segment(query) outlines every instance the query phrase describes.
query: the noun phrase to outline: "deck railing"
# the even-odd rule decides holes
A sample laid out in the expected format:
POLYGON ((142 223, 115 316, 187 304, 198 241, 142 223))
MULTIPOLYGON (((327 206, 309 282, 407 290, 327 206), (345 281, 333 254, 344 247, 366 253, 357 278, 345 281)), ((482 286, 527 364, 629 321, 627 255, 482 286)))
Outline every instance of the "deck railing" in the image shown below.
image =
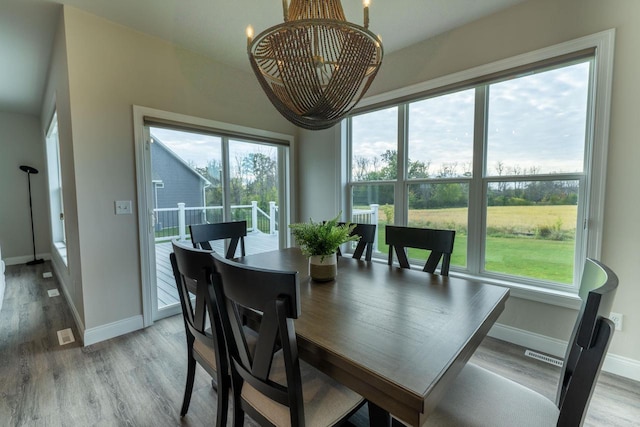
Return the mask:
MULTIPOLYGON (((186 240, 189 236, 187 226, 195 224, 223 222, 223 206, 191 207, 186 207, 184 203, 178 203, 176 208, 159 208, 153 210, 154 218, 155 241, 163 241, 173 239, 186 240)), ((278 230, 278 207, 274 201, 269 202, 269 210, 268 214, 258 207, 257 201, 252 201, 250 205, 231 205, 231 221, 247 220, 247 232, 259 231, 264 233, 275 234, 278 230)))
POLYGON ((379 204, 370 204, 368 209, 352 209, 352 217, 351 221, 355 223, 372 224, 376 224, 377 227, 375 235, 373 247, 374 252, 378 252, 379 219, 379 204))
MULTIPOLYGON (((195 207, 186 207, 184 203, 178 203, 176 208, 164 208, 154 209, 154 218, 155 238, 156 242, 170 240, 176 238, 180 240, 186 240, 189 236, 187 227, 192 224, 213 223, 223 222, 223 206, 195 207)), ((250 205, 231 205, 231 221, 247 220, 247 232, 257 231, 269 234, 276 234, 278 230, 278 215, 279 209, 275 201, 269 201, 269 214, 258 207, 257 201, 252 201, 250 205)), ((379 225, 379 204, 371 204, 368 209, 353 209, 351 222, 379 225)), ((374 241, 374 251, 378 252, 378 231, 374 241)))

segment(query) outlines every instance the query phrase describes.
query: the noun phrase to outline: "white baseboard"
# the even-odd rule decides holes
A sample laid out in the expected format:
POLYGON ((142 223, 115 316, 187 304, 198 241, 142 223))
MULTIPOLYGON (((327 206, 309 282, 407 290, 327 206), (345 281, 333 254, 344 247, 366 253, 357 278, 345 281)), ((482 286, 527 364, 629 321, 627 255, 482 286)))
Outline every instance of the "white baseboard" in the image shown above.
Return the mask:
MULTIPOLYGON (((505 325, 496 323, 491 329, 488 334, 489 336, 524 347, 529 349, 538 351, 563 359, 566 351, 567 342, 505 325)), ((631 379, 636 381, 640 381, 640 361, 609 353, 608 353, 603 364, 602 370, 616 375, 631 379)))
POLYGON ((492 337, 524 347, 529 349, 538 351, 563 359, 565 355, 567 345, 566 341, 561 340, 538 334, 509 326, 496 323, 490 330, 488 335, 492 337))
POLYGON ((86 329, 77 309, 72 300, 70 299, 66 284, 58 270, 60 266, 57 265, 57 260, 52 260, 53 268, 67 303, 71 310, 77 326, 79 334, 84 346, 86 346, 110 339, 143 328, 143 318, 141 314, 127 319, 123 319, 109 324, 99 326, 94 328, 86 329))
POLYGON ((96 327, 94 328, 85 329, 84 334, 84 345, 86 346, 110 339, 119 336, 138 330, 143 328, 143 315, 137 315, 132 317, 96 327))
MULTIPOLYGON (((29 261, 33 261, 33 255, 24 255, 26 256, 11 257, 3 259, 7 266, 12 265, 24 264, 29 261)), ((36 255, 37 260, 38 259, 51 260, 51 253, 41 253, 36 255)))
POLYGON ((69 296, 70 294, 68 291, 66 282, 64 281, 62 277, 59 273, 59 267, 54 259, 52 260, 53 270, 56 276, 58 282, 62 290, 62 293, 64 296, 68 306, 71 309, 81 340, 84 334, 85 327, 80 315, 75 305, 69 296))
POLYGON ((605 359, 602 369, 604 371, 630 379, 637 381, 640 381, 640 361, 617 355, 608 353, 605 359))

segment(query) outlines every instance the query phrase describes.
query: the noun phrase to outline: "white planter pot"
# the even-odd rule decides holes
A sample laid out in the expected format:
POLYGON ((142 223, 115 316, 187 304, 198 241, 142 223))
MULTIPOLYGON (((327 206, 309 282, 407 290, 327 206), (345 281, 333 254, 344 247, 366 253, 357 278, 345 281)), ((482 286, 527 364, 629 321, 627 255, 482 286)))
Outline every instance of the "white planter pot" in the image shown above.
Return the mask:
POLYGON ((312 280, 319 282, 324 282, 334 280, 337 275, 337 258, 336 254, 322 256, 316 255, 309 257, 309 274, 312 280))

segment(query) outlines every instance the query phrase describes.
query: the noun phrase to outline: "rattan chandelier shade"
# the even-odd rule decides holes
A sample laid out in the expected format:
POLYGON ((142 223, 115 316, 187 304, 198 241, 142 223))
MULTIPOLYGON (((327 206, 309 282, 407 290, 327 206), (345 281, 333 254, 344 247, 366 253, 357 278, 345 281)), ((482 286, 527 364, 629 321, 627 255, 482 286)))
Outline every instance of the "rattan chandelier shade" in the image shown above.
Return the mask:
MULTIPOLYGON (((285 23, 270 28, 260 34, 247 45, 250 62, 261 86, 276 109, 287 119, 302 128, 316 130, 329 128, 342 119, 359 101, 371 84, 381 64, 383 50, 379 39, 365 27, 346 22, 340 0, 292 0, 285 23)), ((284 0, 284 10, 286 15, 288 3, 284 0)))

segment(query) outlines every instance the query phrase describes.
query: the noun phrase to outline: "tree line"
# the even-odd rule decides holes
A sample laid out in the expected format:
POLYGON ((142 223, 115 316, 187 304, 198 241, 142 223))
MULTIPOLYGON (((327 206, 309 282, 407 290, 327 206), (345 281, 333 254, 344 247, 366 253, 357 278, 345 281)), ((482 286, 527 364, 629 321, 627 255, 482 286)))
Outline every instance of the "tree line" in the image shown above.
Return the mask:
MULTIPOLYGON (((278 189, 277 162, 274 156, 258 152, 254 152, 243 155, 237 155, 230 163, 230 176, 228 200, 234 205, 249 205, 253 201, 258 201, 258 207, 267 213, 270 201, 278 202, 278 189)), ((206 167, 195 167, 196 171, 209 181, 211 185, 205 189, 206 206, 222 206, 222 163, 218 160, 213 159, 208 161, 206 167)))
MULTIPOLYGON (((540 174, 537 167, 522 168, 517 165, 508 167, 499 161, 494 168, 497 176, 514 176, 514 181, 498 181, 489 184, 487 196, 488 206, 557 205, 576 205, 578 198, 578 181, 556 181, 546 180, 528 181, 517 177, 540 174)), ((443 179, 442 183, 422 183, 408 184, 409 209, 432 209, 464 207, 468 206, 469 185, 468 180, 471 176, 471 164, 444 163, 435 171, 431 171, 431 162, 416 161, 408 159, 407 176, 411 179, 443 179), (461 179, 457 183, 454 179, 461 179)), ((376 158, 354 157, 352 173, 354 181, 360 182, 393 181, 397 179, 397 150, 388 150, 376 158)), ((394 185, 381 185, 354 186, 353 191, 354 205, 360 206, 376 203, 383 205, 394 205, 394 185)))

